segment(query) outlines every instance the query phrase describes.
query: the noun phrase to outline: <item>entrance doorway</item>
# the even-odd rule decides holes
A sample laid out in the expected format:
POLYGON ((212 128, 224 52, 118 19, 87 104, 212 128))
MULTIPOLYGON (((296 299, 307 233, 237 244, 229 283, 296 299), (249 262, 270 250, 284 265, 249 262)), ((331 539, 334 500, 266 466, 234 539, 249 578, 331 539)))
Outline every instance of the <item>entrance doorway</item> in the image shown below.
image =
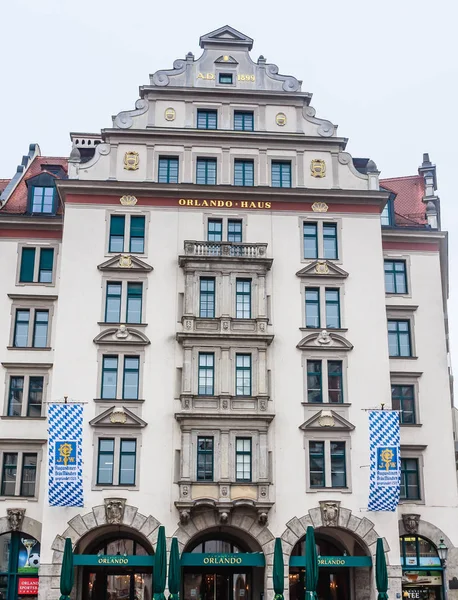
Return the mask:
POLYGON ((251 586, 249 582, 251 578, 249 573, 226 572, 220 569, 219 572, 184 573, 183 592, 183 600, 251 600, 250 594, 251 586))

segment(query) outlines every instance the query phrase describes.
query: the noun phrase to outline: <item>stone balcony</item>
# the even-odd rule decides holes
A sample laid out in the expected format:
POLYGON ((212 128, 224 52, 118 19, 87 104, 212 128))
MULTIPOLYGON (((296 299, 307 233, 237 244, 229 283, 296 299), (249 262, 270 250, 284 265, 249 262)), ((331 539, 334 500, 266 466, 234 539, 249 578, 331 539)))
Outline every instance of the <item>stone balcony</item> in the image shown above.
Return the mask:
POLYGON ((217 415, 223 416, 227 415, 236 418, 236 414, 253 416, 258 415, 269 421, 274 418, 274 414, 269 411, 269 397, 265 395, 257 396, 232 396, 228 395, 214 396, 206 396, 185 394, 181 394, 180 398, 182 413, 177 413, 176 417, 178 420, 187 418, 190 413, 194 418, 197 413, 202 412, 202 418, 211 418, 217 415))
POLYGON ((187 263, 192 262, 224 261, 249 262, 253 264, 263 265, 266 270, 270 269, 273 259, 267 257, 267 243, 248 243, 226 242, 225 241, 217 242, 185 240, 184 245, 184 250, 185 254, 179 256, 179 265, 182 267, 187 265, 187 263))
POLYGON ((267 317, 261 317, 253 319, 239 319, 228 316, 217 317, 213 319, 197 317, 193 315, 184 315, 182 318, 182 331, 177 333, 177 340, 181 342, 189 338, 195 338, 195 337, 212 339, 217 336, 221 338, 230 337, 238 339, 254 339, 260 341, 264 341, 268 346, 272 341, 274 336, 268 332, 269 324, 267 317))

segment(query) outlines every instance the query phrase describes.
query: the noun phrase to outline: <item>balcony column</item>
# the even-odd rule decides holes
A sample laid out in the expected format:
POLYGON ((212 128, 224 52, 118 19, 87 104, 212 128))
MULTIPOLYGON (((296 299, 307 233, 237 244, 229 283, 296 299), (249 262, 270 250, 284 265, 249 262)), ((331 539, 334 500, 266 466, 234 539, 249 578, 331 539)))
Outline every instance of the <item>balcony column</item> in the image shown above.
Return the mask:
POLYGON ((183 370, 182 381, 182 394, 192 394, 191 383, 192 379, 191 374, 192 376, 192 352, 191 348, 184 348, 183 370))
POLYGON ((267 395, 267 372, 266 349, 258 349, 258 384, 257 395, 267 395))
POLYGON ((191 479, 192 452, 191 435, 190 431, 183 431, 182 434, 181 462, 181 480, 185 480, 190 481, 191 479))

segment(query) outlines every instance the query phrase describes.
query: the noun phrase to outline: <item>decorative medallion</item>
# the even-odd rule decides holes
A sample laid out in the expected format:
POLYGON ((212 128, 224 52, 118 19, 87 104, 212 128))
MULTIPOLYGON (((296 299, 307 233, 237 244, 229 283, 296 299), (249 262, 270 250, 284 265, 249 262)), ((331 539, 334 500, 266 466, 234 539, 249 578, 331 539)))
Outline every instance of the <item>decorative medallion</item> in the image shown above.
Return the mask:
POLYGON ((407 533, 412 534, 417 534, 419 525, 420 515, 418 514, 403 514, 402 516, 404 528, 407 533))
POLYGON ((129 331, 128 330, 124 324, 121 324, 117 331, 115 335, 117 339, 127 339, 129 335, 129 331))
POLYGON ((319 344, 324 345, 330 344, 332 340, 329 333, 325 330, 324 330, 322 331, 321 331, 316 340, 319 344))
POLYGON ((223 57, 223 61, 227 62, 228 60, 229 62, 229 57, 228 55, 224 55, 223 57))
POLYGON ((315 265, 314 271, 318 274, 323 275, 329 274, 329 269, 328 264, 324 261, 318 261, 315 265))
POLYGON ((324 160, 320 159, 313 159, 310 164, 311 174, 314 177, 318 178, 322 178, 326 176, 326 164, 324 160))
POLYGON ((26 509, 22 508, 7 508, 7 518, 8 526, 11 531, 20 531, 22 526, 26 509))
POLYGON ((334 427, 335 425, 335 420, 333 416, 332 415, 331 411, 321 411, 321 414, 318 420, 318 424, 322 427, 334 427))
POLYGON ((324 527, 336 527, 338 526, 340 506, 340 501, 320 501, 320 505, 322 521, 324 527))
POLYGON ((110 422, 114 424, 125 424, 127 421, 127 416, 122 407, 115 407, 110 416, 110 422))
POLYGON ((328 210, 328 206, 326 203, 322 202, 316 202, 312 204, 312 211, 315 212, 327 212, 328 210))
POLYGON ((124 169, 127 170, 138 170, 139 166, 139 153, 135 151, 130 151, 125 153, 124 158, 124 169))
POLYGON ((166 121, 174 121, 176 117, 176 112, 174 108, 170 107, 166 109, 164 115, 166 121))
POLYGON ((116 525, 120 525, 123 521, 126 499, 120 498, 105 498, 104 501, 105 505, 106 521, 109 524, 116 525))
POLYGON ((129 255, 125 255, 124 257, 122 254, 119 258, 119 267, 124 268, 132 268, 132 257, 129 255))
POLYGON ((287 118, 285 114, 283 113, 278 113, 276 116, 276 121, 277 125, 281 126, 285 126, 287 122, 287 118))
POLYGON ((120 199, 120 201, 121 205, 126 206, 132 206, 136 205, 137 201, 136 197, 132 195, 123 195, 120 199))

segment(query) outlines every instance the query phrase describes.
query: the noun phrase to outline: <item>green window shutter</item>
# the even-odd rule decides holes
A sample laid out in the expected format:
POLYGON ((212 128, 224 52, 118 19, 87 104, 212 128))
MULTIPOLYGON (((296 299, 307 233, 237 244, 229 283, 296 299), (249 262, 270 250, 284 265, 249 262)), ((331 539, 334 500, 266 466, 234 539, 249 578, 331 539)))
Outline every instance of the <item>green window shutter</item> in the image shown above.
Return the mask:
POLYGON ((22 251, 21 263, 20 274, 20 282, 33 282, 34 271, 35 257, 35 248, 23 248, 22 251))
POLYGON ((53 267, 54 251, 54 249, 50 248, 52 249, 41 249, 40 258, 40 263, 39 267, 40 271, 43 270, 47 270, 52 271, 53 267))
POLYGON ((115 215, 111 216, 110 231, 110 235, 123 236, 124 236, 125 221, 125 217, 123 216, 113 216, 115 215))

